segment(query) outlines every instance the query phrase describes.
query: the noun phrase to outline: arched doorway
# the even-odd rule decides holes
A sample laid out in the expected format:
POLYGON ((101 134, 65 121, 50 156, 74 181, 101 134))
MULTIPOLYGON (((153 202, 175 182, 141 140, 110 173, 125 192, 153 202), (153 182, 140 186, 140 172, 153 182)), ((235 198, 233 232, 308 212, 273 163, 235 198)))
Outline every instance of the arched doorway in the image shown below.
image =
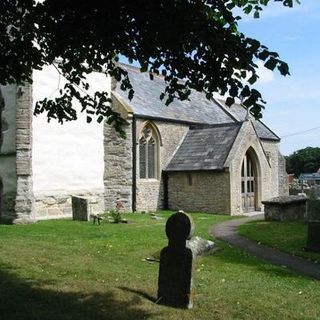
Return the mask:
POLYGON ((242 163, 241 174, 241 187, 242 209, 243 212, 248 212, 255 211, 257 206, 256 207, 257 201, 257 167, 254 160, 252 153, 248 150, 245 155, 242 163))

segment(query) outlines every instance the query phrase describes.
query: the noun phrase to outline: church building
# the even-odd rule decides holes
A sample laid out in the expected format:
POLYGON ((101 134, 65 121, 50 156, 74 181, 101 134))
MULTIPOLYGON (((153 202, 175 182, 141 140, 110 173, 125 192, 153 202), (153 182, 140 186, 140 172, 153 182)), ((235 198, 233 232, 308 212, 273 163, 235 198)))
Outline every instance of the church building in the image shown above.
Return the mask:
POLYGON ((163 209, 218 213, 237 215, 262 209, 261 201, 277 196, 289 194, 284 159, 279 150, 280 138, 261 121, 255 120, 245 108, 238 104, 228 107, 219 99, 207 100, 203 93, 193 92, 187 101, 174 101, 167 107, 159 98, 164 86, 162 77, 155 76, 153 81, 149 80, 149 75, 133 67, 122 65, 127 71, 135 92, 134 97, 130 102, 126 93, 99 74, 92 75, 91 90, 110 90, 113 108, 126 120, 126 139, 121 138, 109 124, 86 123, 83 115, 77 121, 61 125, 54 122, 47 123, 45 115, 33 117, 32 112, 35 101, 55 94, 63 82, 51 66, 42 71, 35 71, 33 86, 18 87, 13 85, 0 87, 1 121, 0 162, 0 183, 1 193, 0 213, 2 217, 10 217, 18 222, 36 219, 71 217, 71 195, 88 196, 93 213, 113 210, 119 201, 123 204, 125 212, 147 212, 163 209))

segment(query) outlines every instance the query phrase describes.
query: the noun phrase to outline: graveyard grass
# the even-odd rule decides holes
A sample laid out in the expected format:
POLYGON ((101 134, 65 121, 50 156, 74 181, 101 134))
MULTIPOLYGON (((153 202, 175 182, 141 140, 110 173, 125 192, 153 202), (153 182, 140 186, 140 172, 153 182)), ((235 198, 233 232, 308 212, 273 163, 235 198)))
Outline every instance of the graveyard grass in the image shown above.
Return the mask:
POLYGON ((239 227, 239 234, 247 238, 291 254, 293 255, 300 256, 320 264, 320 253, 316 253, 305 251, 304 249, 306 245, 307 237, 307 224, 302 222, 288 222, 266 221, 252 221, 239 227))
MULTIPOLYGON (((221 242, 216 243, 221 249, 213 255, 200 258, 195 261, 193 277, 194 289, 194 310, 185 310, 157 305, 153 301, 156 297, 158 271, 159 263, 147 263, 144 258, 164 247, 167 243, 164 231, 165 220, 153 220, 147 214, 132 214, 125 217, 132 223, 124 224, 113 224, 103 223, 99 226, 95 226, 90 223, 67 220, 38 222, 37 224, 16 226, 0 225, 0 311, 1 319, 10 320, 57 320, 75 319, 79 320, 170 319, 294 319, 318 319, 320 312, 320 289, 319 282, 288 271, 284 268, 266 263, 221 242)), ((214 224, 231 218, 227 216, 203 214, 192 214, 196 227, 196 235, 208 238, 208 229, 214 224)), ((159 212, 160 217, 169 217, 170 212, 159 212)))

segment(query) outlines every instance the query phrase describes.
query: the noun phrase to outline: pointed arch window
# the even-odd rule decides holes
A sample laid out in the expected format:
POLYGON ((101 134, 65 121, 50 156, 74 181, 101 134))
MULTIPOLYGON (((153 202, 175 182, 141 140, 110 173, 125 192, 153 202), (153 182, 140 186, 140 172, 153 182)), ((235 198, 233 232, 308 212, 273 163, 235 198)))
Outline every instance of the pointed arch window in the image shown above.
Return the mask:
POLYGON ((139 167, 140 175, 139 173, 140 178, 145 179, 152 179, 157 178, 158 156, 158 140, 154 130, 149 123, 143 128, 141 136, 139 140, 139 167))

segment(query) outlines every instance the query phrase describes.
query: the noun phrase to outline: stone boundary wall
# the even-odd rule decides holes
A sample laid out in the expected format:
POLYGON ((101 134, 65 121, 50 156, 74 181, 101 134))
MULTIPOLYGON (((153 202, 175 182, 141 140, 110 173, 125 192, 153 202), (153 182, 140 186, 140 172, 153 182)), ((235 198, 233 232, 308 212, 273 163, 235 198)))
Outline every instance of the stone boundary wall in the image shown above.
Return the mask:
POLYGON ((290 195, 292 196, 281 196, 270 199, 262 202, 264 204, 265 218, 266 221, 292 221, 297 220, 304 221, 307 217, 307 202, 308 198, 304 196, 296 196, 290 195))
POLYGON ((89 198, 89 204, 91 213, 104 213, 104 192, 97 193, 93 192, 92 193, 84 192, 78 192, 71 194, 60 194, 50 195, 36 196, 34 204, 34 215, 35 219, 40 220, 54 219, 63 218, 68 218, 72 217, 72 195, 89 198))

